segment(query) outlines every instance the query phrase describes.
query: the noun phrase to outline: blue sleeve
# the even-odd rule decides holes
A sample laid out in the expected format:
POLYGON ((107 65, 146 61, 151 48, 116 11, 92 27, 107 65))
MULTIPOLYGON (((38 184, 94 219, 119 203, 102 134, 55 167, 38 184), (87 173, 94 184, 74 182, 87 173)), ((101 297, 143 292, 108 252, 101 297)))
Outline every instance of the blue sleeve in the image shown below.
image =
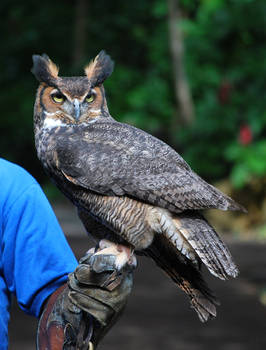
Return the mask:
POLYGON ((77 265, 76 259, 70 248, 48 201, 37 183, 33 183, 13 201, 3 214, 3 247, 2 256, 4 277, 9 291, 15 294, 20 307, 27 313, 38 317, 40 312, 41 307, 46 298, 67 280, 67 275, 75 269, 77 265))

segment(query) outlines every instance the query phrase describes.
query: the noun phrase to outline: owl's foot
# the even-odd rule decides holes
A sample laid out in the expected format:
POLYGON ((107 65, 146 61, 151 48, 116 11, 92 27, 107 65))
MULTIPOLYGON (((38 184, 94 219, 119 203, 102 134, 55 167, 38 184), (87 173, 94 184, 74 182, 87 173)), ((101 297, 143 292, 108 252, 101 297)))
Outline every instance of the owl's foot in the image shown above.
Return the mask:
MULTIPOLYGON (((116 244, 107 240, 101 240, 98 247, 97 251, 94 250, 92 253, 95 258, 95 262, 99 260, 97 258, 101 256, 102 263, 101 264, 103 269, 107 269, 106 265, 104 266, 104 260, 110 260, 110 256, 114 256, 114 260, 112 266, 110 266, 110 270, 115 267, 118 271, 122 270, 127 264, 129 268, 134 269, 137 264, 137 260, 132 249, 130 247, 119 244, 116 244), (108 257, 108 259, 104 259, 104 256, 108 257)), ((96 269, 100 272, 101 268, 99 265, 96 269)))

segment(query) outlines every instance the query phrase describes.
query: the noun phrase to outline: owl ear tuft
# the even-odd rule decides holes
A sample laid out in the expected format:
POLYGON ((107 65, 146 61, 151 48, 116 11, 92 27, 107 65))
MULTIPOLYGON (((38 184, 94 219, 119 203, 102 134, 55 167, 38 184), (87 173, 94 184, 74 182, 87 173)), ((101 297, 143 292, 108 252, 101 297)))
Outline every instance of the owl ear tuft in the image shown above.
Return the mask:
POLYGON ((91 87, 97 86, 101 84, 112 74, 114 67, 114 63, 111 59, 109 55, 106 54, 104 50, 102 50, 95 58, 95 59, 90 62, 84 69, 88 79, 90 81, 91 87))
POLYGON ((41 55, 43 56, 38 55, 34 55, 32 56, 33 60, 33 66, 31 72, 35 75, 36 79, 49 85, 55 85, 56 80, 58 79, 58 75, 59 69, 54 62, 52 62, 50 58, 45 54, 41 55))

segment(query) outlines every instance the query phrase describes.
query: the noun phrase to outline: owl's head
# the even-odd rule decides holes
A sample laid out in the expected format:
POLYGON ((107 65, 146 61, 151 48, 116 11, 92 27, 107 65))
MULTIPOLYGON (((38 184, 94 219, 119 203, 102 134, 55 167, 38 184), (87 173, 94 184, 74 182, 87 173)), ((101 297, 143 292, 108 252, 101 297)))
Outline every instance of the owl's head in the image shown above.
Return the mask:
POLYGON ((35 118, 40 124, 45 121, 51 125, 60 125, 60 123, 69 124, 77 124, 91 121, 98 117, 108 113, 105 97, 104 89, 102 85, 106 78, 110 76, 113 70, 114 64, 110 57, 102 50, 84 69, 86 75, 79 77, 62 77, 58 76, 59 70, 55 63, 53 63, 47 55, 34 55, 32 72, 40 83, 37 93, 35 105, 35 118))

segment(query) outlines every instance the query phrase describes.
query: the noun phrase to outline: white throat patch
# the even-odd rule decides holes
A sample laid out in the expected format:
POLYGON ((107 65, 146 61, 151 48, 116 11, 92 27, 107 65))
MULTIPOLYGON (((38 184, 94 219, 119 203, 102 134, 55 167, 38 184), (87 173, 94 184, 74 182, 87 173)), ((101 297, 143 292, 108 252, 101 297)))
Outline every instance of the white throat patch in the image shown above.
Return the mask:
MULTIPOLYGON (((51 117, 46 117, 44 121, 43 128, 52 129, 50 128, 55 128, 61 126, 67 126, 66 122, 65 124, 61 119, 55 119, 51 117)), ((46 113, 47 115, 49 114, 47 113, 46 113)))

